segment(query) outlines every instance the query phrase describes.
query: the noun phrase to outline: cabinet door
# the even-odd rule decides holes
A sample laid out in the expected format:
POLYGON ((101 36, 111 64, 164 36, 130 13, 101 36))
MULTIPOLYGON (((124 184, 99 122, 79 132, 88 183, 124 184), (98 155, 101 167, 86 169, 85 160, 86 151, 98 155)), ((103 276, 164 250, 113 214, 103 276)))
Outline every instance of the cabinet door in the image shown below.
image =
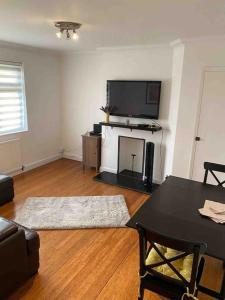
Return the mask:
POLYGON ((97 139, 90 137, 91 138, 86 138, 85 145, 85 156, 86 160, 85 164, 89 166, 96 167, 97 165, 97 139))

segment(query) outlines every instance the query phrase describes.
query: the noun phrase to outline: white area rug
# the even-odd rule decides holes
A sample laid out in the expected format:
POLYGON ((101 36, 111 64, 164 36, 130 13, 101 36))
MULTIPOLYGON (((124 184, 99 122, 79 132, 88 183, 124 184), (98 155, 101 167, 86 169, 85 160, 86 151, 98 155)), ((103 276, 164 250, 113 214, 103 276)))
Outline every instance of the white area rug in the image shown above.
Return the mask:
POLYGON ((18 223, 32 229, 64 229, 87 228, 112 227, 124 227, 130 218, 124 197, 121 194, 116 196, 90 196, 68 197, 33 197, 26 200, 22 209, 18 211, 15 220, 18 223))

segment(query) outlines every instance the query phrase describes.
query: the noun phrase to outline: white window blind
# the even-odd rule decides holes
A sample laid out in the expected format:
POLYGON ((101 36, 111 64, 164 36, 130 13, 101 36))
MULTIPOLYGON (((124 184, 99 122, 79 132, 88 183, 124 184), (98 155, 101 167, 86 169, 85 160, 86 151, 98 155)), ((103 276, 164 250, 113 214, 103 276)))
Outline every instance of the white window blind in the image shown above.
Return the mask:
POLYGON ((25 98, 24 77, 22 64, 10 63, 6 63, 0 62, 0 135, 19 132, 27 130, 27 123, 26 102, 25 98))

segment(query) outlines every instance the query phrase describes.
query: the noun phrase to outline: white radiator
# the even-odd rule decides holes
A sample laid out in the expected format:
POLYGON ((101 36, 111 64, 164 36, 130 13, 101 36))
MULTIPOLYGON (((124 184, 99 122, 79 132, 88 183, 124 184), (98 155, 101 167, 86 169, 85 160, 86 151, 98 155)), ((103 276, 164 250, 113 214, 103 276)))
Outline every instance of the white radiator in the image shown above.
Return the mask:
POLYGON ((20 140, 18 139, 13 139, 6 141, 0 142, 0 173, 12 173, 22 169, 22 164, 21 149, 20 140))

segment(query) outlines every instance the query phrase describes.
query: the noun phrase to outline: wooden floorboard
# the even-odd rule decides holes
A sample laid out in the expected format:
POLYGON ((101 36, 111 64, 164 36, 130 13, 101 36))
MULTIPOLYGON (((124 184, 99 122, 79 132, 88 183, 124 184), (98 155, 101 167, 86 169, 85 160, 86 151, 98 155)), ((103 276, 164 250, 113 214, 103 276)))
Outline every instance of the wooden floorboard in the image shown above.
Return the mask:
MULTIPOLYGON (((28 281, 10 297, 10 300, 23 299, 35 299, 46 300, 50 299, 105 300, 132 300, 137 299, 138 287, 138 243, 137 234, 134 230, 126 228, 118 229, 110 229, 55 230, 49 231, 39 231, 41 243, 40 256, 40 269, 38 274, 28 281)), ((88 170, 83 173, 81 163, 65 159, 57 161, 15 177, 15 201, 0 207, 0 215, 9 218, 13 218, 21 207, 27 197, 38 196, 63 196, 86 195, 114 195, 121 194, 125 196, 128 208, 131 215, 147 200, 148 196, 137 192, 96 182, 92 178, 95 174, 95 170, 88 170)), ((203 282, 212 288, 219 289, 222 273, 222 263, 207 257, 206 269, 203 278, 203 282)), ((146 291, 144 300, 160 300, 159 296, 146 291)), ((199 299, 203 300, 210 299, 204 295, 199 295, 199 299)))

